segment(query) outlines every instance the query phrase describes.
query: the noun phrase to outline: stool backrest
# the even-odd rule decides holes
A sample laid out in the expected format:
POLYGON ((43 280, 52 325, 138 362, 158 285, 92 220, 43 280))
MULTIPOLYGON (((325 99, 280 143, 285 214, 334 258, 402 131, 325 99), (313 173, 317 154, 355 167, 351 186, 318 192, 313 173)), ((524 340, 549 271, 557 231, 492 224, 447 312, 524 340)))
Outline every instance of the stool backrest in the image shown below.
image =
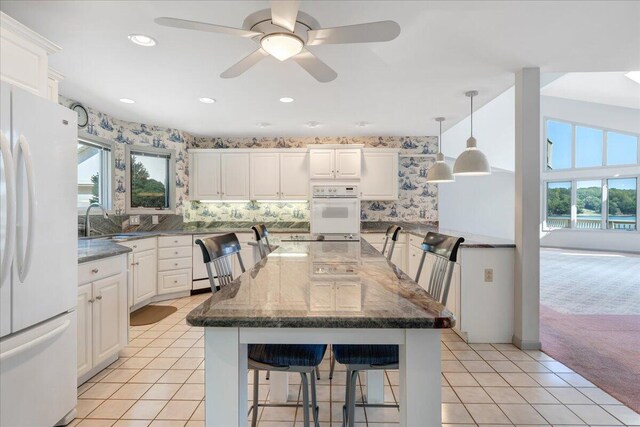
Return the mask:
POLYGON ((268 239, 269 232, 264 224, 257 224, 251 227, 253 231, 255 236, 261 258, 265 258, 272 250, 271 246, 268 239))
POLYGON ((241 248, 237 237, 234 233, 230 233, 203 239, 197 239, 195 243, 199 245, 203 254, 203 260, 206 265, 212 292, 216 292, 215 278, 217 278, 220 287, 227 285, 234 279, 233 274, 233 256, 236 255, 242 272, 244 273, 245 269, 240 252, 241 248), (215 272, 211 270, 211 265, 213 265, 215 272))
POLYGON ((464 238, 445 235, 433 232, 429 232, 424 239, 421 246, 423 252, 415 279, 418 283, 427 253, 434 256, 435 260, 432 268, 427 288, 427 292, 435 299, 446 305, 454 267, 457 259, 457 254, 460 244, 464 242, 464 238))
POLYGON ((396 243, 402 230, 402 227, 397 225, 392 225, 388 227, 388 228, 385 234, 385 239, 384 244, 382 250, 382 254, 386 256, 387 259, 391 260, 395 246, 395 242, 396 243), (386 254, 385 254, 388 244, 389 248, 386 254), (392 242, 389 244, 389 240, 392 242))

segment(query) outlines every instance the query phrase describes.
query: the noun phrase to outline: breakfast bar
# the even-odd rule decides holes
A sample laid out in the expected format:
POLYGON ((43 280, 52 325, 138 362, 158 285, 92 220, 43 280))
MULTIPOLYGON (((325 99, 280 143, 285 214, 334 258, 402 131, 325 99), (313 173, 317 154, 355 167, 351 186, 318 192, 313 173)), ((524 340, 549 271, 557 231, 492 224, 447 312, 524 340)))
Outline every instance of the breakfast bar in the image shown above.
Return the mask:
POLYGON ((247 426, 247 344, 399 344, 400 398, 400 426, 441 426, 441 407, 440 330, 455 326, 455 317, 430 295, 365 240, 347 242, 287 242, 192 311, 187 317, 188 324, 205 328, 205 370, 206 426, 247 426))

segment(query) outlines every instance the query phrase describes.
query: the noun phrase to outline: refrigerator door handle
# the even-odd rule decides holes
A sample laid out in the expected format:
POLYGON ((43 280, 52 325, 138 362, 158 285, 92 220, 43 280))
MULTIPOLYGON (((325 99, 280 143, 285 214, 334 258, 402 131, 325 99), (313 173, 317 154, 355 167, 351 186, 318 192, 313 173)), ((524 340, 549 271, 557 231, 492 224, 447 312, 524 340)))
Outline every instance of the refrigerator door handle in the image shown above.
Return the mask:
POLYGON ((44 342, 48 341, 61 334, 68 328, 71 323, 71 319, 64 320, 66 321, 54 329, 30 341, 11 349, 4 352, 0 353, 0 362, 4 361, 14 356, 24 352, 44 342))
POLYGON ((16 218, 15 188, 13 160, 9 142, 2 132, 0 132, 0 147, 4 165, 7 200, 6 234, 5 245, 3 249, 3 256, 0 262, 0 288, 10 275, 12 260, 14 254, 16 233, 15 216, 16 218))
POLYGON ((27 239, 23 256, 23 248, 20 241, 18 241, 18 250, 17 263, 19 280, 23 283, 29 272, 33 251, 34 230, 37 204, 35 192, 35 186, 33 170, 33 163, 29 143, 24 135, 20 135, 16 148, 14 162, 15 160, 15 170, 18 174, 18 163, 21 152, 23 157, 27 180, 28 206, 29 213, 27 231, 27 239), (20 259, 21 255, 24 258, 20 259))

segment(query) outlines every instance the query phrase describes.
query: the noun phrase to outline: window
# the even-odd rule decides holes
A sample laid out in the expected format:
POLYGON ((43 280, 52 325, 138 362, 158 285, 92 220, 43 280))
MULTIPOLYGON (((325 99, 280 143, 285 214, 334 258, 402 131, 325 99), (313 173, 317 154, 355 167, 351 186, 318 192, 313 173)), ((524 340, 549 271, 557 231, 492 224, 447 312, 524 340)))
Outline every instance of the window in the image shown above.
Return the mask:
POLYGON ((576 228, 589 229, 602 229, 602 180, 590 180, 588 181, 577 181, 576 190, 576 207, 577 215, 576 228))
POLYGON ((638 153, 640 149, 639 144, 640 137, 636 134, 629 134, 606 129, 550 119, 545 119, 546 136, 546 170, 562 170, 580 168, 595 168, 608 166, 625 165, 631 166, 639 163, 638 153))
POLYGON ((148 147, 133 147, 127 146, 127 180, 128 184, 127 199, 129 213, 142 212, 150 210, 173 210, 174 206, 175 182, 175 151, 148 147))
POLYGON ((572 124, 551 120, 547 120, 547 167, 554 170, 561 169, 567 169, 572 167, 572 124))
POLYGON ((624 134, 610 131, 611 132, 607 132, 607 165, 628 165, 637 163, 638 159, 638 137, 633 135, 624 134))
POLYGON ((78 209, 84 212, 92 203, 100 203, 105 209, 110 210, 112 206, 112 174, 114 169, 113 160, 113 143, 96 137, 88 138, 82 138, 78 139, 77 150, 77 181, 78 185, 77 198, 77 203, 78 209))
POLYGON ((637 178, 617 178, 607 180, 608 201, 607 218, 607 229, 637 230, 637 178))
POLYGON ((575 167, 591 167, 602 166, 603 162, 602 156, 603 154, 603 132, 602 130, 581 126, 576 126, 576 142, 575 167))
POLYGON ((552 228, 569 228, 571 225, 571 191, 572 183, 569 181, 565 182, 547 182, 547 192, 546 196, 547 200, 547 227, 552 228))

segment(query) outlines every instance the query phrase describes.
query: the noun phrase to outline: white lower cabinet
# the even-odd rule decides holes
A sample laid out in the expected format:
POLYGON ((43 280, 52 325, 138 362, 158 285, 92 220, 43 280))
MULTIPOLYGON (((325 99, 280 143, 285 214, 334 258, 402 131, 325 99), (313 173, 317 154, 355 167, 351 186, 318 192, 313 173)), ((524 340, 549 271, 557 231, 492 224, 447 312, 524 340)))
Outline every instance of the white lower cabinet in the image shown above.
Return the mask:
POLYGON ((78 337, 77 356, 77 374, 80 379, 96 367, 103 368, 100 364, 114 357, 127 344, 128 324, 126 255, 115 257, 84 264, 79 271, 79 280, 77 314, 77 333, 78 337), (104 274, 111 274, 115 268, 120 272, 104 277, 104 274))
POLYGON ((133 254, 133 281, 132 285, 133 289, 133 306, 156 295, 157 294, 156 275, 157 270, 156 249, 133 254))

